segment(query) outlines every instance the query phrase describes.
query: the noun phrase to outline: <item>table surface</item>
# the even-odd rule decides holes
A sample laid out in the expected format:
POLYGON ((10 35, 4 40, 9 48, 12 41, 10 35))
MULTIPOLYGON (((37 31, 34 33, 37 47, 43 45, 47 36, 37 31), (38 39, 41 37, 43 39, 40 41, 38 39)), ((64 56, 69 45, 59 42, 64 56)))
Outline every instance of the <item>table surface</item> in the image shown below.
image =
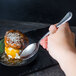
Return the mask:
MULTIPOLYGON (((27 75, 28 76, 65 76, 64 72, 62 71, 59 65, 55 65, 55 66, 50 67, 40 71, 27 75)), ((75 27, 71 27, 71 29, 76 35, 76 27, 74 26, 75 27)))
POLYGON ((64 72, 60 69, 59 65, 55 65, 55 66, 50 67, 46 69, 40 71, 27 75, 28 76, 65 76, 64 72))
MULTIPOLYGON (((27 76, 65 76, 65 74, 63 73, 63 71, 60 69, 59 65, 55 65, 42 70, 44 70, 38 71, 27 75, 27 76)), ((22 28, 22 26, 21 26, 18 28, 18 26, 15 26, 15 24, 9 27, 9 28, 6 26, 5 30, 1 30, 1 32, 3 32, 1 36, 0 37, 3 37, 4 33, 6 30, 9 30, 12 27, 13 28, 15 27, 16 28, 17 27, 18 30, 19 29, 22 28, 21 30, 23 30, 24 29, 24 31, 23 32, 27 32, 27 30, 29 31, 31 29, 30 27, 27 30, 25 30, 25 28, 22 28)), ((39 26, 34 26, 35 27, 35 29, 33 27, 32 30, 36 30, 36 27, 37 29, 43 28, 44 26, 46 27, 46 26, 50 26, 48 24, 40 24, 41 26, 39 27, 39 26)), ((9 22, 5 23, 3 26, 2 25, 4 22, 1 21, 0 23, 2 24, 0 26, 1 28, 4 28, 3 26, 5 26, 9 22), (2 27, 1 27, 2 26, 2 27)), ((71 28, 73 32, 76 33, 76 27, 75 26, 70 28, 71 28)), ((25 73, 20 74, 19 76, 25 76, 25 73)), ((30 24, 34 24, 35 25, 35 23, 30 23, 30 24)), ((10 23, 9 23, 10 26, 10 23)), ((22 25, 20 24, 20 25, 22 25)), ((27 23, 26 23, 27 24, 27 23)), ((37 25, 37 24, 36 24, 37 25)))

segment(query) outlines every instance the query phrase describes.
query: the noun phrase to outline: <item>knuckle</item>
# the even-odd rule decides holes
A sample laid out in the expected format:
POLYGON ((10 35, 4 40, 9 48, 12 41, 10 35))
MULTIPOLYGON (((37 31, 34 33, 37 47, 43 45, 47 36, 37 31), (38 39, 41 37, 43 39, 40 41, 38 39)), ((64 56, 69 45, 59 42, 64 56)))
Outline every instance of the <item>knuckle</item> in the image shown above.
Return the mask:
POLYGON ((73 31, 72 33, 73 37, 75 37, 75 33, 73 31))
POLYGON ((69 24, 70 23, 66 22, 66 25, 69 26, 69 24))
POLYGON ((65 24, 66 28, 70 28, 69 25, 69 23, 67 21, 65 24))

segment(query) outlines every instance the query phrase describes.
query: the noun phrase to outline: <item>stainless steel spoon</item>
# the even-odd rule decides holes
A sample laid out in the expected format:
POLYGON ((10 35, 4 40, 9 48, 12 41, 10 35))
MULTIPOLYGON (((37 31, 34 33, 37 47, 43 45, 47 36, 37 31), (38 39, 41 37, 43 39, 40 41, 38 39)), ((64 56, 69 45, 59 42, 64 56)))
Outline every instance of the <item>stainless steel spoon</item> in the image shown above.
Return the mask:
MULTIPOLYGON (((20 57, 25 57, 31 54, 35 51, 36 54, 39 48, 39 44, 41 40, 45 37, 51 33, 49 32, 47 32, 39 41, 38 43, 33 43, 27 46, 20 55, 20 57)), ((57 27, 58 27, 68 21, 72 18, 72 12, 68 12, 64 17, 56 26, 57 27)))

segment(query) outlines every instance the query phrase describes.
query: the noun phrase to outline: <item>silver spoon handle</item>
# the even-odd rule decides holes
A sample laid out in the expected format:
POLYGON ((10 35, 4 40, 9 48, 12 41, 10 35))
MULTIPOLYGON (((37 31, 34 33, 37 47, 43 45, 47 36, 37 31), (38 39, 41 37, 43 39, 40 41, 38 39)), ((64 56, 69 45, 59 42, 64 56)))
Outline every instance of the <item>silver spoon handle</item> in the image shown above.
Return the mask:
MULTIPOLYGON (((57 27, 58 27, 63 24, 70 20, 72 17, 72 12, 68 12, 64 17, 56 26, 57 27)), ((44 38, 50 34, 50 32, 47 32, 39 41, 39 42, 44 38)))

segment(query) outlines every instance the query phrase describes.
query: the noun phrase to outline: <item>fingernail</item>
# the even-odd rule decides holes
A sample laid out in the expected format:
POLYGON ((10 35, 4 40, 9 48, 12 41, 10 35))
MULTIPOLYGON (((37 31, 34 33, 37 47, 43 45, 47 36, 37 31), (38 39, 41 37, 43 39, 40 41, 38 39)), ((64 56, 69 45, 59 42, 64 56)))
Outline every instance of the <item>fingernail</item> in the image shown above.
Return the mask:
POLYGON ((49 30, 51 30, 52 29, 54 25, 50 25, 49 30))
POLYGON ((50 25, 50 27, 53 27, 55 25, 50 25))
POLYGON ((54 30, 55 28, 55 26, 53 24, 51 27, 51 30, 54 30))

